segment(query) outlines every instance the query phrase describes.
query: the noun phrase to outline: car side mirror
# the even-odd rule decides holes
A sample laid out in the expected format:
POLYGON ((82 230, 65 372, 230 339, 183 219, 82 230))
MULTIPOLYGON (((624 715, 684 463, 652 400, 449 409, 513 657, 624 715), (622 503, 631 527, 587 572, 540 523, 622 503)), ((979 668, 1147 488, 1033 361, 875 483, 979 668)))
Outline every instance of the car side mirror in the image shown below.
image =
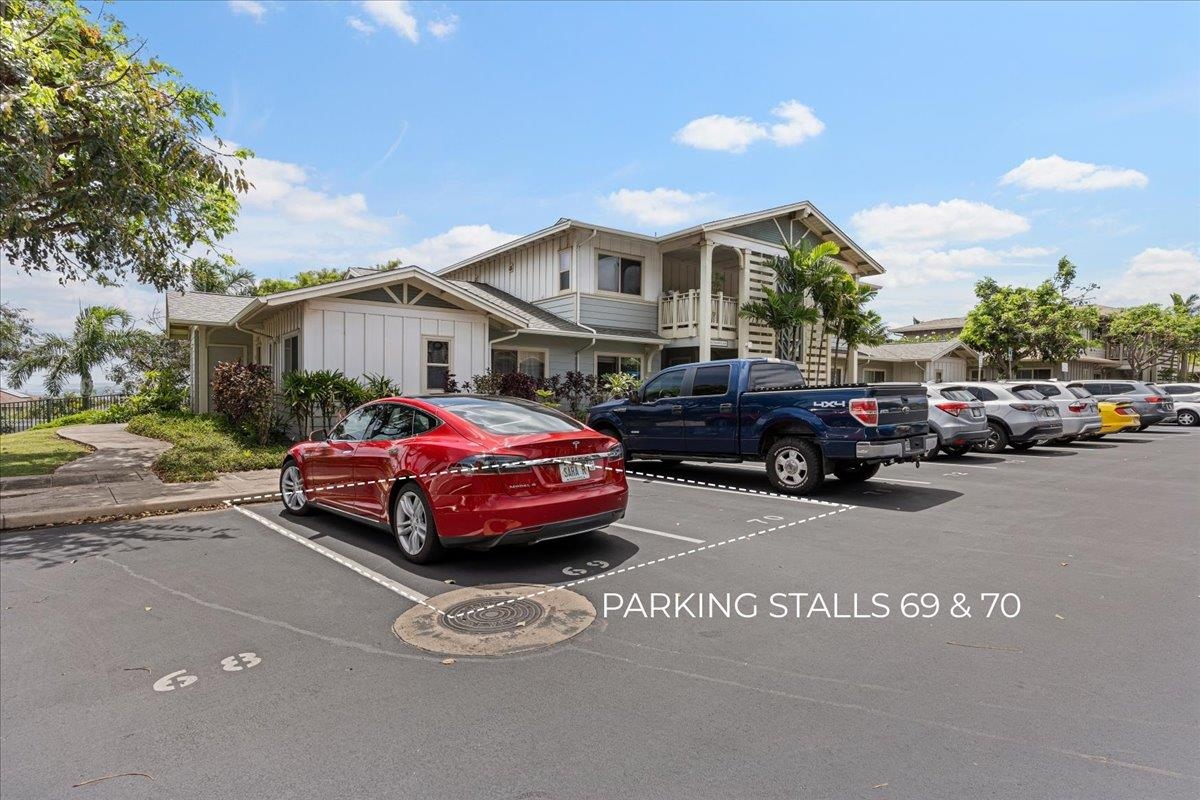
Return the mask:
POLYGON ((323 428, 321 429, 316 429, 311 431, 308 437, 309 441, 317 442, 326 441, 328 438, 328 430, 323 428))

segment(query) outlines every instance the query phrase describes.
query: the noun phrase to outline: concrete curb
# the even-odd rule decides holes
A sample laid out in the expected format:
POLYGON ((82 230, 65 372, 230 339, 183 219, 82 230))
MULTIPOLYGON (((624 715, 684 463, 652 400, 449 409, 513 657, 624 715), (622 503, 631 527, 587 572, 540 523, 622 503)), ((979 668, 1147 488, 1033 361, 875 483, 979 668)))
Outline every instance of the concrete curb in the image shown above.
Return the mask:
POLYGON ((162 497, 105 506, 95 506, 71 509, 50 509, 0 515, 0 531, 9 531, 47 525, 65 525, 147 514, 203 509, 221 505, 225 500, 234 500, 244 496, 247 492, 243 489, 238 491, 229 490, 207 493, 199 493, 175 497, 162 497))

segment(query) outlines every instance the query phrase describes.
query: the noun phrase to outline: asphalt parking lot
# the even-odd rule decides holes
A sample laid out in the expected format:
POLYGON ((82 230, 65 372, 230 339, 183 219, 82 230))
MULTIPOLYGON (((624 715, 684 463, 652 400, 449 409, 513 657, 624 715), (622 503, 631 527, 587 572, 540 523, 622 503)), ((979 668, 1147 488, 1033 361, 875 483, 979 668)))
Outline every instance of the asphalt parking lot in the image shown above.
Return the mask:
POLYGON ((416 567, 403 561, 388 534, 328 515, 288 518, 274 502, 177 516, 11 533, 0 539, 0 795, 16 798, 251 797, 278 797, 579 798, 603 797, 1194 798, 1200 790, 1200 619, 1195 612, 1200 498, 1200 431, 1160 426, 1100 442, 886 468, 870 483, 846 486, 831 478, 812 502, 771 496, 760 466, 633 464, 629 516, 604 533, 487 553, 458 553, 436 566, 416 567), (533 654, 454 661, 407 646, 390 629, 402 611, 456 588, 501 583, 570 584, 602 613, 577 637, 533 654), (742 597, 741 614, 649 616, 630 609, 653 594, 742 597), (953 615, 958 593, 972 616, 953 615))

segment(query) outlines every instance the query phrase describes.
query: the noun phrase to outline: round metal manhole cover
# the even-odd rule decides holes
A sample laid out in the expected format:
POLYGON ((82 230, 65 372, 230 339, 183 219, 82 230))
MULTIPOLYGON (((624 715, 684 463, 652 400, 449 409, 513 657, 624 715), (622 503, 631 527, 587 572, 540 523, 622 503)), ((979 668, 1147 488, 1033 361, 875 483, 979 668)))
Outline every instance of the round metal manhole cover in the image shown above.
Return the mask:
POLYGON ((447 655, 476 656, 497 656, 527 652, 547 647, 573 637, 590 626, 596 617, 596 610, 587 598, 572 591, 542 585, 500 584, 458 589, 430 598, 427 604, 414 606, 394 621, 393 631, 402 641, 426 651, 447 655))
POLYGON ((447 628, 464 633, 489 634, 512 630, 534 623, 542 617, 545 609, 539 603, 527 598, 500 601, 484 597, 463 601, 445 609, 444 615, 438 615, 438 623, 447 628))

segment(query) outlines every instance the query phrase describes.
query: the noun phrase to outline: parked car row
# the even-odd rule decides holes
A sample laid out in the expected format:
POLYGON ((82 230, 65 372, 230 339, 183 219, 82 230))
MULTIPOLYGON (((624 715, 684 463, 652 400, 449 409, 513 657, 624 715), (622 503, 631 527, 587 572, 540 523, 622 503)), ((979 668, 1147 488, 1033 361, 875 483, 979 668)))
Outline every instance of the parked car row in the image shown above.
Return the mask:
MULTIPOLYGON (((1168 390, 1134 381, 895 383, 808 387, 797 364, 761 357, 672 366, 651 377, 634 397, 597 404, 589 412, 588 425, 540 404, 514 398, 456 394, 385 398, 355 408, 330 431, 319 430, 289 450, 281 468, 280 491, 286 512, 302 516, 317 507, 391 530, 406 560, 429 563, 450 547, 490 548, 500 544, 534 542, 600 530, 624 517, 628 496, 624 464, 634 458, 676 461, 764 463, 767 479, 777 491, 798 495, 810 493, 830 474, 847 483, 870 480, 884 464, 918 462, 939 450, 956 457, 974 448, 989 452, 1097 437, 1174 419, 1177 413, 1168 390)), ((1197 424, 1200 387, 1180 384, 1178 417, 1182 424, 1197 424)))
POLYGON ((1143 430, 1153 424, 1175 421, 1187 426, 1200 423, 1200 386, 1181 384, 1163 387, 1138 381, 1112 380, 1083 380, 1066 382, 1036 380, 1032 381, 978 381, 935 383, 926 386, 930 404, 930 425, 938 437, 940 450, 948 456, 961 456, 971 448, 994 453, 1008 448, 1024 451, 1037 445, 1099 438, 1122 431, 1143 430), (1175 397, 1188 398, 1177 403, 1175 397))

